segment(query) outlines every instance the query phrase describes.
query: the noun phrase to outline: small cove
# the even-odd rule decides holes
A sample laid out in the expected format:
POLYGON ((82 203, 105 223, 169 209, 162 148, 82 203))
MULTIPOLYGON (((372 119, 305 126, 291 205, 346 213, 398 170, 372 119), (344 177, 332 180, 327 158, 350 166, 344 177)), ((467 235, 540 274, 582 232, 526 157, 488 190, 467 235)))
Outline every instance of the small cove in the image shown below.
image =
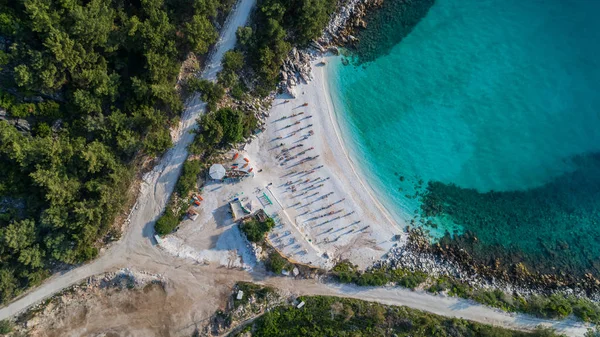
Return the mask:
MULTIPOLYGON (((597 93, 600 81, 600 62, 596 56, 600 46, 600 24, 594 17, 600 8, 600 3, 587 1, 470 1, 438 0, 427 10, 389 7, 419 16, 391 48, 389 38, 378 51, 373 45, 390 29, 389 35, 398 34, 397 25, 384 25, 363 31, 358 37, 370 44, 349 56, 350 64, 345 67, 339 59, 330 71, 332 93, 344 134, 344 138, 386 206, 399 216, 427 228, 436 240, 446 235, 446 240, 466 231, 476 236, 480 243, 471 251, 483 261, 490 260, 490 252, 514 261, 521 260, 531 265, 538 260, 540 271, 552 270, 553 264, 570 273, 598 272, 600 253, 600 125, 600 97, 597 93), (436 226, 422 225, 429 220, 436 226), (423 215, 422 205, 429 211, 423 215)), ((396 16, 405 20, 406 14, 396 16)))

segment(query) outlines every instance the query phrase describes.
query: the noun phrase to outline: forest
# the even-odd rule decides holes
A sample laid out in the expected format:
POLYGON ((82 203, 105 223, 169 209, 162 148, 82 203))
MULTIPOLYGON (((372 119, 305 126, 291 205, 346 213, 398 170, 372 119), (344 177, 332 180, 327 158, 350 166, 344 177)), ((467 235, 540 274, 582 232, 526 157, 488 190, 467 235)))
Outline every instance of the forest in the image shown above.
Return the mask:
POLYGON ((26 288, 37 284, 52 272, 64 266, 80 263, 94 257, 109 232, 117 214, 123 210, 124 198, 142 159, 159 155, 172 145, 168 127, 177 123, 183 105, 175 87, 181 63, 191 51, 202 57, 217 39, 216 22, 222 22, 234 1, 198 0, 60 0, 0 0, 0 299, 4 303, 26 288))
POLYGON ((332 14, 336 7, 337 1, 333 0, 259 0, 250 25, 238 28, 237 35, 240 49, 245 53, 247 63, 256 75, 254 86, 255 92, 261 96, 265 96, 274 89, 278 81, 282 64, 293 46, 305 46, 314 39, 320 37, 332 14))

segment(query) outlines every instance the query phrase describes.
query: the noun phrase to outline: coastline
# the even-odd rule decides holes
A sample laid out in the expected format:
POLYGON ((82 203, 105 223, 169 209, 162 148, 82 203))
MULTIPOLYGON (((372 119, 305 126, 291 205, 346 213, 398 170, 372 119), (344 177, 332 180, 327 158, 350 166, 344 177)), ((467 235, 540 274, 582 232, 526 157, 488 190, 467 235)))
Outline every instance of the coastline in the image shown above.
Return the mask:
MULTIPOLYGON (((380 195, 384 192, 378 190, 369 179, 371 179, 366 172, 366 168, 359 163, 355 163, 352 156, 359 154, 357 149, 353 149, 351 144, 346 144, 343 137, 349 135, 350 130, 342 125, 341 116, 342 107, 336 107, 334 98, 331 91, 331 87, 330 68, 323 67, 324 69, 314 77, 319 77, 323 83, 323 94, 328 105, 326 110, 340 146, 352 171, 357 180, 368 194, 374 205, 381 211, 383 215, 390 224, 396 226, 402 231, 407 224, 404 220, 398 217, 394 211, 389 208, 386 204, 377 198, 376 195, 380 195)), ((402 239, 399 243, 403 245, 408 237, 402 232, 402 239)), ((333 56, 326 56, 327 60, 335 57, 333 56)))
POLYGON ((393 205, 389 205, 377 197, 385 197, 385 192, 380 190, 376 184, 365 170, 365 166, 352 160, 360 155, 360 150, 347 143, 352 138, 344 122, 339 100, 332 96, 332 83, 330 66, 336 66, 332 60, 336 56, 321 56, 327 60, 327 67, 313 67, 312 72, 314 79, 307 85, 302 85, 297 88, 302 91, 307 86, 322 86, 322 91, 316 94, 322 95, 327 105, 320 108, 322 112, 329 115, 329 122, 333 129, 340 147, 350 168, 347 174, 354 175, 364 190, 368 192, 369 198, 362 207, 379 209, 385 216, 388 224, 401 230, 401 239, 379 260, 374 263, 373 268, 404 268, 414 271, 421 271, 436 277, 447 276, 456 278, 476 288, 491 289, 501 289, 507 292, 528 295, 557 293, 587 298, 597 302, 599 296, 597 283, 590 277, 575 283, 554 275, 539 274, 527 271, 520 263, 515 269, 495 269, 485 264, 477 263, 458 247, 448 247, 448 245, 431 243, 429 236, 421 231, 421 227, 412 225, 403 217, 411 215, 403 213, 401 209, 393 209, 393 205), (407 225, 410 230, 406 232, 407 225))
MULTIPOLYGON (((339 123, 335 106, 333 104, 328 79, 328 72, 333 56, 324 55, 311 60, 311 74, 313 78, 310 82, 299 84, 291 89, 297 94, 295 99, 278 96, 274 101, 266 123, 271 124, 283 115, 288 114, 299 104, 309 103, 306 113, 313 116, 312 120, 315 136, 308 138, 306 145, 313 147, 320 156, 313 165, 324 165, 323 169, 330 174, 335 199, 342 197, 346 199, 342 204, 344 208, 354 211, 362 222, 359 227, 366 223, 369 227, 369 237, 353 239, 336 246, 338 253, 333 255, 335 259, 348 259, 362 268, 370 267, 374 261, 382 258, 391 248, 399 243, 393 240, 400 234, 404 240, 403 225, 396 221, 389 210, 376 198, 377 192, 364 178, 361 167, 355 163, 343 139, 344 134, 339 123), (326 60, 326 66, 317 65, 322 60, 326 60), (281 103, 289 99, 289 103, 281 103)), ((281 136, 274 127, 269 125, 264 135, 256 141, 251 143, 249 152, 251 156, 258 156, 262 149, 268 149, 267 140, 281 136)), ((274 167, 272 160, 263 156, 261 165, 274 167)), ((286 209, 291 218, 297 219, 294 210, 286 209)), ((333 247, 326 248, 322 251, 330 251, 333 247)), ((275 187, 273 193, 279 193, 275 187)))

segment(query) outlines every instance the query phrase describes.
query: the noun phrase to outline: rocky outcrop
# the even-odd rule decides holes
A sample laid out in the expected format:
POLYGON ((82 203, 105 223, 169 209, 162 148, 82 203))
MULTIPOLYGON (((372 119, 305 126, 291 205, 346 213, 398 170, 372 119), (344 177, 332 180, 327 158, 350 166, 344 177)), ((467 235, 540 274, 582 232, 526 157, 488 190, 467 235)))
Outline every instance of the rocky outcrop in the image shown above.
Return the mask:
POLYGON ((5 121, 9 124, 14 126, 18 131, 24 133, 28 133, 31 131, 31 127, 28 121, 24 119, 16 118, 8 116, 7 111, 1 108, 0 109, 0 120, 4 120, 5 121))
POLYGON ((320 55, 328 52, 336 55, 340 54, 337 46, 345 45, 349 43, 354 43, 359 40, 353 35, 358 28, 365 28, 367 24, 364 19, 369 9, 377 7, 381 5, 384 0, 345 0, 338 8, 325 29, 322 36, 318 40, 312 41, 308 48, 304 50, 299 50, 294 47, 284 62, 280 74, 280 81, 278 88, 281 93, 296 97, 295 86, 299 83, 307 83, 312 79, 310 62, 320 55))
MULTIPOLYGON (((284 62, 280 74, 281 80, 279 84, 279 88, 281 92, 290 95, 295 98, 296 94, 293 88, 299 83, 308 83, 312 78, 310 61, 314 58, 314 54, 307 50, 305 51, 293 48, 284 62)), ((318 48, 319 52, 322 48, 319 44, 315 42, 313 47, 318 48)))
POLYGON ((476 288, 499 289, 509 293, 513 292, 522 295, 559 293, 570 295, 584 296, 594 300, 599 300, 600 282, 590 274, 586 275, 583 279, 571 279, 566 275, 560 277, 556 275, 540 274, 529 271, 526 266, 521 263, 516 264, 513 268, 504 268, 499 265, 494 266, 480 264, 473 260, 466 251, 436 244, 432 245, 420 228, 408 229, 408 242, 404 245, 400 245, 390 250, 384 258, 375 263, 374 268, 381 267, 395 269, 401 268, 413 271, 421 271, 433 276, 448 276, 465 282, 476 288))
POLYGON ((330 21, 319 41, 320 44, 325 46, 338 45, 344 45, 349 43, 353 43, 358 41, 354 35, 357 29, 366 28, 367 24, 365 17, 370 9, 380 7, 384 0, 348 0, 340 6, 330 21))

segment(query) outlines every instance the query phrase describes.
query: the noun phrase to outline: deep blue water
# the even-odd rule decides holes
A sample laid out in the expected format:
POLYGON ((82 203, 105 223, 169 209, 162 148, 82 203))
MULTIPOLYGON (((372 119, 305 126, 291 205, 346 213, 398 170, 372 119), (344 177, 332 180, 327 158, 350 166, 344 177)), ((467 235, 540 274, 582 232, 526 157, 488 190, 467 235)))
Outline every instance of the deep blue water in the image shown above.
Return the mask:
MULTIPOLYGON (((364 158, 362 165, 368 179, 381 193, 388 208, 408 221, 432 220, 438 227, 425 226, 435 238, 471 231, 479 238, 483 252, 486 246, 498 246, 537 257, 541 256, 597 273, 595 265, 600 257, 600 157, 595 155, 600 152, 600 21, 600 0, 438 0, 399 43, 382 49, 379 55, 372 45, 383 33, 363 32, 363 37, 370 42, 368 62, 360 64, 356 59, 347 66, 338 61, 331 70, 331 87, 346 138, 357 158, 364 158), (425 217, 421 209, 424 200, 444 206, 431 217, 425 217)), ((397 28, 390 24, 389 35, 397 34, 397 28)))

